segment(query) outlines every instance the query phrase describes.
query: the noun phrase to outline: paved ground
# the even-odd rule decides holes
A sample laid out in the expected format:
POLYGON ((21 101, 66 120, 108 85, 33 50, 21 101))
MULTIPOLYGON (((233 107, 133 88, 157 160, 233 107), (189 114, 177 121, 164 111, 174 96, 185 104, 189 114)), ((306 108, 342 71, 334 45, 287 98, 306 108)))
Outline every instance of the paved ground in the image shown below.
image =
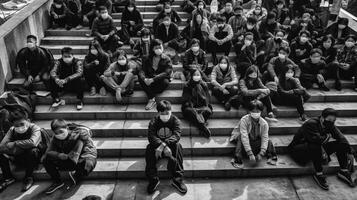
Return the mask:
POLYGON ((70 190, 63 189, 47 197, 43 192, 49 186, 50 182, 37 182, 35 186, 29 191, 25 193, 20 193, 21 183, 19 182, 5 190, 0 196, 0 200, 27 200, 34 199, 38 200, 53 199, 61 199, 80 200, 86 196, 92 194, 101 196, 103 200, 159 200, 163 199, 168 200, 260 200, 357 200, 357 188, 351 188, 341 182, 334 176, 329 176, 328 180, 330 184, 330 191, 324 191, 317 186, 309 175, 304 177, 289 177, 245 179, 203 179, 185 180, 188 187, 188 193, 183 196, 170 186, 170 181, 166 180, 162 180, 157 192, 151 196, 146 195, 146 188, 147 182, 144 180, 113 180, 85 181, 80 185, 70 190))

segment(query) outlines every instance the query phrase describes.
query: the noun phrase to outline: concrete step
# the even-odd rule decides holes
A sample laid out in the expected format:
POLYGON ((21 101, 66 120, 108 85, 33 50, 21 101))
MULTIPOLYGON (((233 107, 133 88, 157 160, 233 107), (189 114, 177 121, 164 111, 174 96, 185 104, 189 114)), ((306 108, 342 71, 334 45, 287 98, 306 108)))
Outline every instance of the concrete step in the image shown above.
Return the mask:
MULTIPOLYGON (((140 137, 147 137, 147 132, 150 119, 142 120, 120 120, 116 119, 114 120, 68 120, 71 122, 84 125, 92 129, 94 138, 103 138, 140 137)), ((279 122, 268 122, 270 127, 268 132, 272 136, 281 135, 285 136, 295 134, 301 126, 303 122, 295 118, 279 118, 279 122)), ((229 137, 233 129, 237 126, 239 119, 210 119, 208 122, 208 127, 211 131, 213 136, 220 136, 229 137)), ((343 133, 351 135, 355 134, 357 130, 357 117, 338 117, 336 123, 336 124, 343 133)), ((184 119, 181 119, 181 136, 190 136, 194 137, 199 136, 199 132, 197 128, 184 119)), ((36 120, 35 123, 49 131, 51 120, 48 120, 36 120)))
MULTIPOLYGON (((127 105, 121 104, 115 104, 101 105, 95 104, 97 105, 84 105, 83 109, 77 112, 74 105, 68 105, 62 106, 55 110, 51 110, 50 105, 38 105, 34 114, 36 120, 59 118, 88 120, 111 119, 150 119, 157 114, 156 109, 149 110, 145 110, 145 104, 131 104, 127 105)), ((319 116, 322 110, 328 107, 332 107, 339 111, 339 117, 354 117, 357 110, 357 103, 351 102, 309 102, 304 105, 306 113, 309 117, 319 116)), ((233 109, 230 111, 224 111, 223 105, 213 104, 213 112, 212 118, 225 118, 223 119, 241 117, 247 113, 246 109, 240 108, 239 110, 233 109)), ((279 106, 275 112, 277 117, 280 118, 298 117, 299 115, 296 110, 296 108, 283 106, 279 106)), ((172 104, 172 113, 179 117, 182 117, 181 108, 181 104, 172 104)))
MULTIPOLYGON (((144 12, 141 12, 143 19, 150 19, 152 23, 152 21, 155 17, 156 18, 159 13, 160 12, 154 11, 156 10, 152 11, 145 10, 144 12)), ((181 11, 181 8, 178 8, 177 5, 174 9, 180 17, 182 19, 186 19, 190 17, 190 14, 185 12, 181 11)), ((122 13, 113 13, 112 15, 113 19, 121 19, 122 15, 122 13)))
MULTIPOLYGON (((311 164, 305 166, 301 166, 296 163, 288 156, 284 155, 280 155, 276 166, 268 165, 265 160, 264 160, 256 166, 250 166, 246 164, 242 169, 235 169, 230 163, 231 157, 219 156, 221 157, 185 157, 183 162, 186 178, 222 178, 245 177, 262 177, 281 176, 304 175, 313 173, 313 168, 311 164)), ((129 157, 124 158, 99 158, 96 167, 92 173, 86 179, 122 179, 145 178, 145 158, 129 157)), ((161 159, 158 163, 159 176, 167 178, 171 176, 167 171, 167 159, 161 159)), ((334 155, 331 162, 326 166, 324 172, 328 174, 334 173, 339 169, 337 160, 334 155)), ((50 179, 42 166, 33 173, 36 180, 50 179)), ((24 175, 24 171, 19 169, 15 169, 14 174, 16 178, 21 179, 24 175)), ((68 173, 61 172, 64 178, 68 178, 68 173)))
MULTIPOLYGON (((158 2, 157 0, 136 0, 135 3, 136 5, 141 6, 155 6, 159 3, 158 2)), ((174 5, 182 5, 184 1, 185 0, 176 0, 171 4, 174 5)))

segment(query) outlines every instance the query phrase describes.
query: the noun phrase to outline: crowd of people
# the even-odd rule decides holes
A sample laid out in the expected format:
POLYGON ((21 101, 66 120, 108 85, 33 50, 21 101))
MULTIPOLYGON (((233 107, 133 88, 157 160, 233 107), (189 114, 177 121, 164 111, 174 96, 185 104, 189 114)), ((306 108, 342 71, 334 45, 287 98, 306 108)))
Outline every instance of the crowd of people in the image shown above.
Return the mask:
MULTIPOLYGON (((330 108, 325 109, 320 117, 309 119, 304 110, 304 104, 310 97, 308 90, 316 86, 323 91, 329 91, 327 80, 332 78, 336 90, 342 90, 341 79, 352 80, 357 91, 357 37, 348 26, 349 19, 323 15, 325 1, 317 0, 256 0, 219 0, 217 12, 210 12, 208 5, 213 2, 206 0, 185 0, 181 8, 190 15, 185 23, 172 7, 173 0, 160 0, 157 7, 158 13, 150 27, 144 24, 142 16, 133 0, 54 0, 50 10, 52 28, 80 29, 90 27, 93 38, 83 62, 76 57, 71 47, 64 47, 61 51, 62 58, 54 60, 50 51, 38 45, 37 37, 31 34, 27 38, 27 46, 18 52, 16 62, 25 78, 24 87, 32 91, 34 83, 42 81, 51 94, 53 101, 51 108, 55 109, 66 103, 59 95, 61 91, 74 92, 77 96, 77 111, 83 108, 83 94, 88 89, 90 96, 113 94, 118 103, 123 103, 123 97, 130 97, 134 92, 134 86, 138 81, 148 100, 145 110, 157 109, 158 115, 151 120, 148 129, 149 144, 146 150, 146 174, 149 180, 148 192, 153 194, 159 183, 155 162, 161 157, 168 157, 168 170, 172 173, 174 186, 183 194, 188 191, 183 181, 182 147, 179 142, 181 133, 180 120, 171 113, 171 104, 167 101, 156 102, 155 97, 167 89, 173 79, 181 79, 184 83, 182 94, 182 116, 197 127, 202 136, 209 138, 212 134, 207 124, 214 111, 211 102, 212 96, 229 112, 231 108, 248 110, 232 133, 231 141, 237 144, 231 164, 235 167, 243 166, 243 157, 248 157, 251 162, 258 162, 264 157, 268 157, 268 163, 276 165, 278 157, 273 144, 269 138, 269 121, 277 121, 274 105, 282 105, 296 107, 300 120, 305 122, 296 134, 288 148, 293 158, 303 163, 312 159, 316 173, 313 177, 322 188, 329 189, 321 166, 331 154, 336 152, 341 169, 337 176, 350 185, 354 185, 348 166, 353 150, 344 136, 335 125, 337 112, 330 108), (114 26, 112 13, 121 12, 121 28, 114 26), (123 45, 129 45, 133 52, 133 56, 128 55, 123 45), (173 66, 182 67, 182 73, 176 72, 173 66), (187 24, 182 30, 178 27, 187 24)), ((35 164, 41 161, 54 183, 46 193, 50 194, 63 185, 57 169, 75 171, 69 174, 74 183, 92 171, 96 163, 96 151, 88 128, 71 124, 59 119, 52 120, 51 128, 55 134, 46 151, 41 148, 41 128, 30 122, 24 113, 15 113, 11 119, 13 125, 0 144, 0 162, 4 177, 0 189, 5 188, 14 181, 9 168, 7 154, 15 156, 15 160, 26 161, 27 165, 24 186, 25 191, 33 184, 32 174, 35 164)))

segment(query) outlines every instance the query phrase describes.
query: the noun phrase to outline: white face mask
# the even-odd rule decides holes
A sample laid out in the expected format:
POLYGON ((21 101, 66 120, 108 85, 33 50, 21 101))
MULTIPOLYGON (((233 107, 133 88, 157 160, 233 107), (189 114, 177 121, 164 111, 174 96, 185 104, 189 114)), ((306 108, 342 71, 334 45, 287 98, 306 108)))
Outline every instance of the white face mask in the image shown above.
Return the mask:
POLYGON ((105 14, 101 14, 101 16, 103 19, 107 19, 109 16, 109 14, 107 13, 103 13, 105 14))
POLYGON ((246 46, 250 46, 252 43, 252 41, 250 40, 244 40, 244 42, 246 46))
POLYGON ((220 63, 219 65, 222 70, 226 70, 228 66, 228 64, 226 63, 220 63))
POLYGON ((219 28, 223 28, 224 26, 224 24, 217 24, 217 25, 219 28))
POLYGON ((249 74, 248 77, 253 79, 257 78, 257 74, 255 73, 251 73, 253 74, 249 74))
POLYGON ((35 47, 37 45, 35 43, 29 42, 28 41, 27 46, 30 50, 31 49, 35 47))
POLYGON ((252 30, 254 27, 254 25, 247 25, 247 29, 250 30, 252 30))
POLYGON ((60 8, 62 7, 62 4, 55 4, 55 7, 59 9, 60 8))
POLYGON ((163 23, 165 26, 169 26, 170 24, 170 22, 168 21, 163 21, 163 23))
POLYGON ((350 41, 346 41, 345 43, 346 47, 350 48, 354 46, 354 43, 350 41))
POLYGON ((192 77, 193 81, 198 82, 201 80, 201 76, 200 75, 196 75, 192 77))
POLYGON ((325 42, 324 41, 323 46, 325 49, 329 49, 330 48, 332 44, 329 42, 325 42))
POLYGON ((164 9, 165 13, 170 13, 171 12, 171 8, 167 8, 169 9, 164 9))
POLYGON ((96 55, 98 54, 98 51, 96 49, 92 49, 91 52, 91 54, 96 55))
POLYGON ((199 5, 198 8, 199 9, 204 9, 204 6, 203 5, 199 5))
POLYGON ((301 36, 300 41, 304 43, 308 41, 308 38, 306 37, 302 37, 301 36))
POLYGON ((122 60, 118 60, 118 64, 123 66, 124 65, 125 65, 127 61, 124 59, 120 59, 122 60))
POLYGON ((280 59, 285 59, 285 54, 279 53, 278 56, 280 59))
POLYGON ((199 47, 197 46, 195 46, 190 49, 194 52, 198 52, 199 51, 199 47))
POLYGON ((293 72, 290 72, 286 73, 285 77, 286 75, 286 78, 291 78, 295 75, 294 74, 293 72))
POLYGON ((71 57, 69 58, 63 58, 63 60, 65 63, 70 64, 72 62, 73 58, 71 57))
POLYGON ((134 7, 128 7, 128 11, 131 12, 134 10, 134 7))
POLYGON ((22 134, 26 132, 27 132, 27 131, 29 127, 26 125, 19 127, 15 127, 14 130, 16 133, 22 134))
POLYGON ((68 130, 63 130, 61 134, 56 134, 55 137, 56 138, 59 140, 65 140, 67 137, 69 133, 68 134, 68 130))
POLYGON ((253 119, 257 119, 260 118, 261 114, 260 112, 256 113, 250 113, 250 115, 253 119))
POLYGON ((161 55, 163 51, 160 47, 159 49, 155 49, 154 52, 156 55, 161 55))
POLYGON ((171 111, 168 111, 170 112, 166 115, 160 115, 160 120, 165 123, 168 122, 171 116, 171 111))
POLYGON ((338 27, 340 29, 345 29, 346 27, 347 26, 343 24, 339 24, 338 27))
POLYGON ((150 38, 148 37, 143 37, 142 40, 145 41, 145 42, 150 40, 150 38))

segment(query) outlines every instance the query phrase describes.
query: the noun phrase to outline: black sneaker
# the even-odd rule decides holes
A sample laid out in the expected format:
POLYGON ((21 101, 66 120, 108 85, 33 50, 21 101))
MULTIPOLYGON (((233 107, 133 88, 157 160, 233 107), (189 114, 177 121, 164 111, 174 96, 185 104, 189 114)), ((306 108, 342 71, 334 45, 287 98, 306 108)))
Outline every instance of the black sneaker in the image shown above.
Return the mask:
POLYGON ((314 173, 313 178, 315 181, 321 188, 325 190, 329 190, 329 187, 326 180, 326 176, 324 175, 317 175, 315 174, 314 173))
POLYGON ((302 114, 300 117, 300 119, 303 123, 304 122, 307 120, 307 115, 306 114, 302 114))
POLYGON ((28 177, 24 179, 23 185, 22 192, 24 192, 28 190, 33 186, 34 182, 34 181, 33 177, 28 177))
POLYGON ((13 178, 9 178, 4 180, 0 183, 0 192, 4 191, 9 185, 13 184, 16 180, 13 178))
POLYGON ((180 178, 174 178, 176 179, 172 179, 172 183, 171 183, 173 187, 175 187, 180 193, 185 194, 187 193, 187 188, 185 184, 184 184, 182 179, 180 178))
POLYGON ((147 190, 148 194, 153 194, 157 188, 160 183, 161 182, 157 179, 152 180, 154 181, 150 181, 147 187, 147 190))
POLYGON ((351 176, 350 172, 346 171, 339 170, 338 174, 337 172, 337 177, 341 180, 348 184, 349 186, 354 187, 355 185, 351 177, 351 176))
POLYGON ((48 195, 52 194, 52 193, 61 188, 64 186, 64 182, 60 181, 56 182, 58 181, 54 182, 53 182, 51 186, 49 187, 45 193, 48 195))
POLYGON ((224 105, 224 107, 226 111, 230 111, 231 110, 231 106, 230 102, 226 102, 224 105))
POLYGON ((203 125, 200 127, 200 134, 207 138, 210 138, 211 134, 211 132, 207 126, 203 125))
POLYGON ((336 81, 335 84, 335 89, 339 91, 343 90, 342 89, 342 86, 340 81, 336 81))
POLYGON ((320 84, 319 87, 321 90, 326 91, 330 91, 330 89, 325 86, 327 85, 323 84, 320 84))

